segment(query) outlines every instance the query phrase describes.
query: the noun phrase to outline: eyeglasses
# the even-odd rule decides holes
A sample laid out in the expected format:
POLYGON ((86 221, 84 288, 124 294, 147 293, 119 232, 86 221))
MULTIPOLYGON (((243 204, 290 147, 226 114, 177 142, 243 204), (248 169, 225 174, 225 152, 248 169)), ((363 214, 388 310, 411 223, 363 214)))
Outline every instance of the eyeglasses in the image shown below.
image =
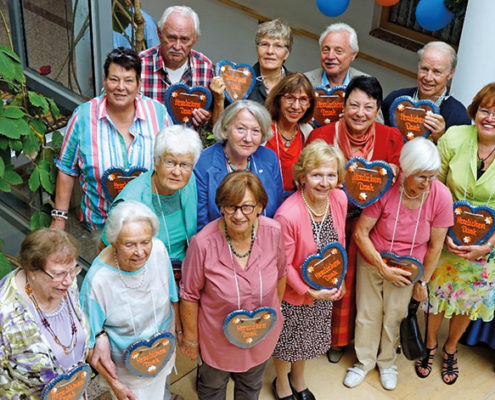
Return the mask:
POLYGON ((257 137, 262 135, 262 133, 260 129, 249 129, 245 127, 241 126, 242 127, 233 127, 233 128, 239 135, 244 136, 250 132, 253 137, 257 137))
POLYGON ((272 43, 264 41, 263 41, 258 44, 259 45, 257 46, 264 50, 266 50, 265 51, 270 49, 270 47, 273 47, 274 51, 277 52, 281 52, 289 48, 284 44, 279 42, 272 43))
POLYGON ((136 62, 137 61, 141 62, 140 61, 139 57, 137 54, 133 53, 128 53, 133 50, 131 50, 119 47, 113 50, 108 54, 107 58, 111 59, 109 60, 120 58, 125 58, 136 62))
POLYGON ((423 183, 427 182, 430 183, 436 179, 437 179, 437 177, 436 175, 430 176, 418 176, 414 175, 413 178, 415 181, 423 183))
POLYGON ((234 215, 237 211, 239 208, 245 216, 252 214, 256 206, 257 205, 248 204, 244 204, 239 206, 235 205, 227 205, 222 207, 224 212, 229 215, 234 215))
POLYGON ((495 111, 491 111, 487 109, 482 108, 478 108, 478 112, 482 118, 495 117, 495 111))
POLYGON ((299 101, 299 104, 304 107, 308 106, 310 103, 310 98, 306 96, 302 96, 298 97, 290 94, 285 94, 281 97, 285 100, 288 105, 292 105, 293 104, 297 101, 299 101))
POLYGON ((75 278, 78 274, 79 275, 82 270, 82 266, 78 264, 76 264, 76 266, 70 270, 69 271, 57 273, 52 275, 43 269, 40 269, 55 282, 61 282, 70 274, 71 278, 75 278))
POLYGON ((165 160, 160 157, 159 158, 163 165, 164 166, 168 169, 174 169, 178 166, 180 170, 184 172, 188 172, 192 170, 193 167, 191 163, 183 162, 179 163, 173 160, 169 159, 165 159, 165 160))

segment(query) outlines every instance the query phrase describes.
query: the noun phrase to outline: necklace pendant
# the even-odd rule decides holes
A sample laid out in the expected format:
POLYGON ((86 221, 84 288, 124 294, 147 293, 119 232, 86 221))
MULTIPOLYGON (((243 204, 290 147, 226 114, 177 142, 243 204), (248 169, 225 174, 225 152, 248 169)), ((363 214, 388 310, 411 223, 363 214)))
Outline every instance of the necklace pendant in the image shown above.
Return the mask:
POLYGON ((285 143, 285 147, 287 148, 291 146, 291 142, 293 141, 290 141, 286 140, 285 143))

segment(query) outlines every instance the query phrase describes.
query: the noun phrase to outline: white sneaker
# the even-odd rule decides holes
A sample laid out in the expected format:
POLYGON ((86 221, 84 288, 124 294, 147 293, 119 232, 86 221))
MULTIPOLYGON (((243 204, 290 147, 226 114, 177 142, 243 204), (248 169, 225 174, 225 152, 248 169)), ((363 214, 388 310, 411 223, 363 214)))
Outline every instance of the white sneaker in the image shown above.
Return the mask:
POLYGON ((397 384, 397 377, 398 375, 397 366, 393 365, 393 366, 384 369, 380 369, 380 377, 381 383, 384 389, 389 390, 393 390, 396 388, 397 384))
POLYGON ((362 383, 364 379, 368 372, 369 371, 365 371, 360 368, 355 366, 356 367, 349 368, 344 380, 344 385, 350 388, 353 388, 357 386, 362 383))

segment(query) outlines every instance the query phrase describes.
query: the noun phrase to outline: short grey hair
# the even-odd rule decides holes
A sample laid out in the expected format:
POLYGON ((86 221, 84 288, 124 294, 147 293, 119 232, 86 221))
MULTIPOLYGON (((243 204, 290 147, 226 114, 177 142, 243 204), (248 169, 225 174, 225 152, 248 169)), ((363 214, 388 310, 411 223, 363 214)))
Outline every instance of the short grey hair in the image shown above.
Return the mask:
POLYGON ((175 125, 164 128, 160 131, 155 138, 154 151, 153 157, 155 165, 158 163, 160 157, 161 157, 165 154, 175 154, 184 155, 191 154, 193 157, 193 163, 195 164, 199 158, 202 148, 202 143, 198 133, 192 129, 182 125, 175 125))
POLYGON ((199 38, 200 34, 200 25, 199 18, 196 12, 191 8, 187 6, 172 6, 170 7, 166 8, 157 24, 161 32, 168 18, 172 13, 176 12, 184 16, 187 16, 191 18, 193 22, 196 38, 199 38))
POLYGON ((401 151, 399 161, 404 177, 414 175, 420 172, 435 172, 439 171, 441 164, 440 157, 437 148, 433 142, 422 137, 417 137, 404 144, 404 145, 401 151))
POLYGON ((276 19, 259 24, 256 32, 255 41, 256 45, 260 44, 262 39, 265 37, 276 39, 284 41, 287 48, 290 53, 293 43, 293 35, 290 26, 284 21, 278 18, 276 19))
POLYGON ((351 47, 352 51, 356 53, 359 52, 359 48, 356 30, 347 24, 340 22, 333 24, 329 25, 320 36, 319 41, 319 45, 321 49, 322 43, 328 34, 336 32, 343 31, 348 33, 349 41, 349 46, 351 47))
POLYGON ((226 141, 228 137, 228 132, 232 123, 236 117, 238 113, 245 109, 251 113, 255 117, 259 124, 262 132, 262 142, 268 141, 273 135, 271 127, 271 117, 266 108, 258 103, 251 100, 238 100, 227 107, 220 116, 213 128, 213 133, 217 141, 222 142, 226 141))
POLYGON ((152 236, 154 236, 158 233, 159 227, 159 222, 157 217, 153 211, 143 203, 132 200, 124 201, 118 203, 113 207, 105 225, 105 235, 108 242, 112 244, 116 242, 119 236, 124 223, 131 222, 138 222, 145 221, 149 223, 152 229, 152 236))
POLYGON ((418 63, 420 62, 424 53, 426 49, 431 48, 441 51, 445 53, 449 56, 451 68, 449 72, 455 70, 457 63, 457 55, 455 49, 451 46, 445 42, 441 41, 432 41, 423 46, 422 48, 417 51, 418 57, 418 63))

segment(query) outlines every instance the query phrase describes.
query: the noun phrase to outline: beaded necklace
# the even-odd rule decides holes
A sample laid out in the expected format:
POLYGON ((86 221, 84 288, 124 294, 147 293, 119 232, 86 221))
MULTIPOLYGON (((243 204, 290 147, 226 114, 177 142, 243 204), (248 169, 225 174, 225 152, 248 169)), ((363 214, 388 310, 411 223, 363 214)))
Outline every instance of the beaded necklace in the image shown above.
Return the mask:
POLYGON ((227 225, 226 224, 224 220, 224 230, 226 238, 227 244, 228 242, 229 247, 233 254, 240 258, 244 258, 250 255, 251 252, 253 247, 255 237, 255 233, 254 224, 252 225, 250 243, 250 247, 248 251, 246 253, 242 254, 237 253, 233 246, 231 242, 231 239, 228 233, 227 225))
MULTIPOLYGON (((236 171, 236 169, 232 164, 224 149, 224 156, 227 163, 231 170, 232 171, 236 171)), ((247 161, 247 165, 244 171, 249 172, 250 170, 250 168, 251 156, 248 156, 247 161)))
POLYGON ((114 261, 118 270, 119 270, 119 274, 118 275, 123 285, 128 289, 136 289, 140 288, 143 284, 147 270, 146 268, 143 273, 141 275, 141 279, 140 283, 136 286, 131 286, 126 283, 122 275, 121 271, 117 257, 116 250, 114 250, 114 261))
POLYGON ((401 193, 405 193, 404 194, 408 199, 413 200, 418 199, 421 194, 420 192, 417 196, 412 196, 408 195, 407 191, 406 191, 404 186, 402 185, 400 186, 401 192, 401 193))
POLYGON ((67 346, 61 343, 60 339, 58 338, 45 315, 41 309, 34 295, 33 289, 27 280, 27 275, 26 278, 25 291, 28 296, 33 304, 36 310, 43 325, 47 330, 53 338, 54 342, 61 347, 66 355, 70 354, 77 346, 77 329, 71 308, 75 311, 72 301, 67 301, 67 294, 64 295, 63 299, 66 303, 70 321, 71 329, 71 341, 67 346))
POLYGON ((304 190, 301 191, 301 192, 303 200, 306 206, 311 213, 318 218, 323 216, 327 214, 329 206, 329 202, 327 197, 327 199, 325 209, 322 213, 319 213, 315 212, 309 204, 305 197, 304 192, 304 190))

